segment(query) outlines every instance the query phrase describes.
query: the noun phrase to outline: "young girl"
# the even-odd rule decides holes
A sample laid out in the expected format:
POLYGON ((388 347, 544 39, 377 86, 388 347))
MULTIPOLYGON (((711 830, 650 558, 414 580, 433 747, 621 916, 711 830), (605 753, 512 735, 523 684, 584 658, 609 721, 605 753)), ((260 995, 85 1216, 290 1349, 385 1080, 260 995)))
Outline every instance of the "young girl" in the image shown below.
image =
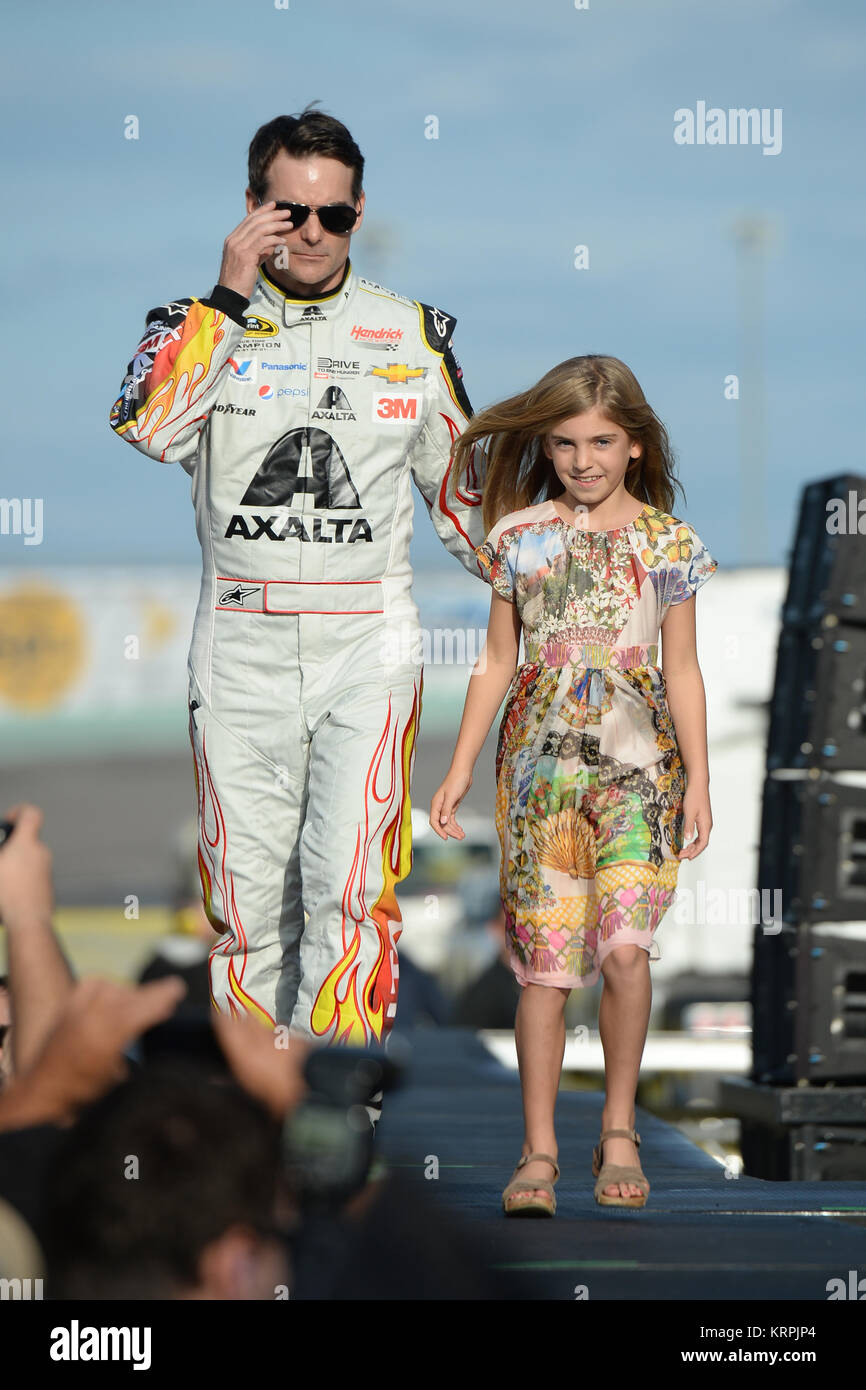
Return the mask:
POLYGON ((640 1167, 634 1100, 652 1000, 648 957, 655 931, 674 897, 680 860, 703 852, 711 829, 704 686, 696 655, 694 594, 718 566, 691 526, 671 514, 676 482, 668 436, 627 365, 613 357, 591 355, 563 361, 529 390, 474 416, 456 443, 453 463, 458 487, 475 446, 483 441, 489 463, 482 510, 488 537, 476 551, 481 572, 493 587, 486 645, 472 673, 455 751, 448 773, 432 801, 430 825, 443 838, 464 838, 454 813, 471 785, 474 763, 504 698, 496 759, 496 820, 501 846, 500 884, 512 970, 522 986, 515 1024, 525 1128, 522 1157, 502 1195, 506 1215, 554 1214, 559 1163, 553 1116, 565 1045, 564 1006, 571 990, 604 982, 599 1012, 606 1090, 599 1145, 593 1152, 596 1202, 618 1206, 644 1206, 650 1186, 640 1167), (663 636, 662 667, 658 665, 658 630, 663 636), (522 629, 525 661, 517 666, 522 629))

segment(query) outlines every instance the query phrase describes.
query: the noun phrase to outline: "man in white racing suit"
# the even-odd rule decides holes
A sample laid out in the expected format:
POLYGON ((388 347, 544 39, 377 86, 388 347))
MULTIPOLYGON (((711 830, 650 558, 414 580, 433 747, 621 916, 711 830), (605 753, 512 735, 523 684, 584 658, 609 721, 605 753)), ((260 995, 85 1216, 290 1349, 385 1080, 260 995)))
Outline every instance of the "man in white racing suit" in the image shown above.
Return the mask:
POLYGON ((205 299, 182 298, 153 309, 110 416, 113 430, 151 458, 181 465, 189 475, 204 569, 189 658, 189 717, 199 803, 199 860, 205 908, 220 936, 210 956, 211 998, 217 1011, 250 1012, 268 1026, 289 1025, 290 1034, 329 1044, 384 1042, 395 1019, 398 988, 397 942, 402 924, 394 890, 411 866, 410 782, 423 695, 417 612, 409 590, 414 478, 444 546, 478 578, 475 547, 483 542, 480 475, 456 491, 450 471, 450 446, 472 412, 452 348, 453 316, 359 278, 348 257, 350 234, 363 220, 362 157, 344 125, 309 107, 300 117, 279 117, 257 132, 251 145, 246 218, 226 240, 218 284, 205 299))

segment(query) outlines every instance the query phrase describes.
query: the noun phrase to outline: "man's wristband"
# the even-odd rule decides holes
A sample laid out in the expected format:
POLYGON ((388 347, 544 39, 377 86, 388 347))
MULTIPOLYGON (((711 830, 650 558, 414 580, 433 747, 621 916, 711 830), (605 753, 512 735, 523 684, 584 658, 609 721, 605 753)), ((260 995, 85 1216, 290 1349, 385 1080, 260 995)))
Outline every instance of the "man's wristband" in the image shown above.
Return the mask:
POLYGON ((249 305, 250 300, 232 289, 217 283, 214 287, 210 295, 200 301, 206 305, 226 314, 230 319, 245 327, 245 312, 249 305))

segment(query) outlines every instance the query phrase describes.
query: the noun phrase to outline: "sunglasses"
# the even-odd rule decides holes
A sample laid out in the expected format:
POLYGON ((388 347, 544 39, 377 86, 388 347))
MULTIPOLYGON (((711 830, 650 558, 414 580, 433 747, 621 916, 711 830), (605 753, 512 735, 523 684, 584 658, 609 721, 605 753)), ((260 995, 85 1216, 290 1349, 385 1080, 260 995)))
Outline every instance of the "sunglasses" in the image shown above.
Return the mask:
POLYGON ((315 211, 323 228, 332 234, 344 234, 350 231, 357 221, 359 214, 354 207, 347 204, 325 205, 319 208, 313 208, 308 205, 285 201, 276 201, 276 209, 290 212, 293 226, 293 230, 302 225, 308 218, 311 212, 315 211))

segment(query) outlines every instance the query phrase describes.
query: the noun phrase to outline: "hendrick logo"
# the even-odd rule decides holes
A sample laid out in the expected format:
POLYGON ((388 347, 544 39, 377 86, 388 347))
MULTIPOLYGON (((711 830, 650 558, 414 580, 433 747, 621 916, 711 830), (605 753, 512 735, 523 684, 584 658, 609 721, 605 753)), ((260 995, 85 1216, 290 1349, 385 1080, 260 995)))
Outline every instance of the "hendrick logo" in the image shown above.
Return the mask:
POLYGON ((396 343, 401 342, 404 334, 402 329, 389 327, 371 328, 356 324, 351 328, 351 335, 355 340, 372 343, 396 343))
POLYGON ((356 417, 352 410, 348 399, 342 389, 337 386, 330 386, 325 391, 311 417, 314 420, 322 419, 332 421, 354 421, 356 417))

